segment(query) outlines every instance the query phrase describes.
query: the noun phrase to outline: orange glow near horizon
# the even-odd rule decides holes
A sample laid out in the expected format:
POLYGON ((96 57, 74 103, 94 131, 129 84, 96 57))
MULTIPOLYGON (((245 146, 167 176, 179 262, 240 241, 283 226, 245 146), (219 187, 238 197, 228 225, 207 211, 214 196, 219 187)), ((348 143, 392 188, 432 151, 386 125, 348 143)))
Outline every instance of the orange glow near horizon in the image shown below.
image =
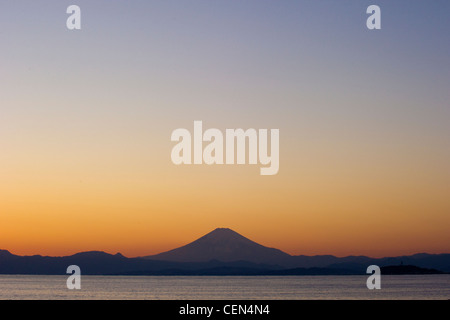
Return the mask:
POLYGON ((0 88, 0 247, 15 254, 59 256, 94 250, 133 257, 155 254, 185 245, 219 227, 227 227, 256 242, 295 255, 361 255, 379 257, 426 253, 450 253, 450 51, 448 14, 437 5, 418 4, 404 15, 404 4, 385 0, 384 10, 397 18, 389 20, 389 29, 368 30, 364 21, 365 9, 362 5, 329 1, 225 1, 200 1, 193 5, 177 5, 171 1, 127 1, 82 1, 87 20, 82 30, 67 30, 62 5, 41 5, 37 2, 3 1, 1 13, 0 88), (171 162, 172 131, 184 127, 192 133, 194 121, 202 121, 204 129, 280 129, 279 174, 261 177, 259 165, 176 165, 171 162))
POLYGON ((436 253, 448 252, 449 202, 446 197, 445 178, 442 185, 427 185, 425 180, 415 184, 408 180, 408 171, 391 173, 387 178, 374 171, 353 167, 351 171, 333 168, 338 174, 331 178, 325 167, 315 162, 316 168, 291 168, 287 157, 278 175, 269 177, 259 176, 256 166, 177 166, 170 164, 160 170, 142 171, 135 168, 118 175, 106 172, 86 172, 80 177, 54 167, 47 171, 15 173, 6 184, 2 184, 2 218, 0 238, 1 248, 23 256, 36 254, 55 256, 68 255, 83 251, 97 250, 112 253, 120 252, 129 257, 149 255, 169 250, 186 244, 218 227, 228 227, 256 242, 269 247, 275 247, 293 255, 331 254, 336 256, 361 255, 376 257, 403 255, 421 252, 436 253), (432 216, 425 213, 432 209, 432 216))

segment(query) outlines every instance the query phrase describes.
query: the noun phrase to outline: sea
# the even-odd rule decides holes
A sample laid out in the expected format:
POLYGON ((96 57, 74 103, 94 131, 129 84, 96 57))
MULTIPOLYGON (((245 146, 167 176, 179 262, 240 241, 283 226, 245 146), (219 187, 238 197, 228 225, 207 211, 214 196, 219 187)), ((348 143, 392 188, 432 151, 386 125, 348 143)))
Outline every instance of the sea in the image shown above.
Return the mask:
POLYGON ((50 275, 0 275, 0 300, 164 300, 300 300, 343 299, 370 300, 374 299, 393 300, 413 300, 417 299, 446 300, 450 299, 450 275, 381 275, 381 289, 375 289, 369 290, 366 285, 367 277, 363 276, 99 276, 81 275, 81 288, 68 290, 66 283, 68 276, 50 275))

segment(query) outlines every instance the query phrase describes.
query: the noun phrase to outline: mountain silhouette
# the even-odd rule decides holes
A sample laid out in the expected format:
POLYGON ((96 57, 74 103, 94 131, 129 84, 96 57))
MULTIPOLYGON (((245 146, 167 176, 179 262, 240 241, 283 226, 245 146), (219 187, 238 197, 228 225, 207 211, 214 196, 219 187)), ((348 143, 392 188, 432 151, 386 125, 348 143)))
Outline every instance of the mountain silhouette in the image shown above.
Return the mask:
POLYGON ((280 250, 263 246, 251 240, 228 228, 219 228, 184 246, 152 256, 129 258, 119 253, 111 254, 100 251, 92 251, 76 253, 70 256, 54 257, 37 255, 29 256, 21 256, 13 254, 6 250, 0 250, 0 274, 65 274, 68 266, 74 264, 80 266, 82 274, 99 275, 250 275, 321 275, 366 274, 367 266, 374 264, 380 266, 386 274, 418 274, 450 272, 450 254, 435 254, 421 253, 408 256, 377 258, 358 256, 337 257, 330 255, 307 256, 303 255, 295 256, 290 255, 280 250))
POLYGON ((377 258, 372 258, 365 256, 356 256, 338 257, 331 255, 319 255, 313 256, 297 255, 290 255, 280 250, 263 246, 251 240, 228 228, 218 228, 188 244, 178 248, 158 254, 142 257, 145 259, 150 259, 158 261, 187 262, 204 262, 215 260, 223 262, 242 261, 270 266, 274 269, 311 268, 328 268, 338 270, 352 270, 360 274, 365 274, 367 266, 373 264, 383 266, 400 264, 401 261, 424 268, 434 268, 448 272, 450 269, 450 254, 433 254, 421 253, 408 256, 377 258))
POLYGON ((237 261, 243 260, 255 263, 274 264, 285 264, 292 256, 280 250, 263 246, 251 240, 228 228, 217 228, 211 232, 192 242, 184 246, 165 252, 155 255, 143 257, 148 259, 157 260, 184 262, 204 262, 212 260, 216 260, 224 262, 237 261))

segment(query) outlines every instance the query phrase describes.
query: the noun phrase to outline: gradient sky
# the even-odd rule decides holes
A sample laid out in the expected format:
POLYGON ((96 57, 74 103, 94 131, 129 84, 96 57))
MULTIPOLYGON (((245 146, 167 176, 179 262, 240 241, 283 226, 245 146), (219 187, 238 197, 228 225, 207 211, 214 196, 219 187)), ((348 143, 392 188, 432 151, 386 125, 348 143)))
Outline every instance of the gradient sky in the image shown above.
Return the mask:
POLYGON ((450 252, 450 40, 450 1, 268 1, 264 0, 228 1, 12 1, 0 0, 0 247, 17 254, 65 255, 88 250, 100 250, 132 256, 153 254, 183 245, 218 227, 228 227, 257 242, 293 254, 367 255, 376 257, 424 252, 435 253, 450 252), (193 120, 203 120, 203 128, 280 128, 280 170, 276 176, 259 176, 259 165, 175 166, 170 160, 172 130, 179 128, 193 129, 193 120), (73 3, 82 7, 82 31, 66 30, 66 8, 73 3), (382 30, 371 31, 366 28, 366 8, 373 3, 382 7, 382 30))

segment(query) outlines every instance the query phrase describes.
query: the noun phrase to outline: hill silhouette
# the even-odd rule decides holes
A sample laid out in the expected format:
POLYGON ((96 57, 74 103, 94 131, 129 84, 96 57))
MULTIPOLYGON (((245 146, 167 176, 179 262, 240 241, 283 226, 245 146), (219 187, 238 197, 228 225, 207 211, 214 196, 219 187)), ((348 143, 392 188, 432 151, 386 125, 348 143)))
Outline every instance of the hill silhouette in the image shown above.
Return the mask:
POLYGON ((444 272, 435 269, 423 268, 411 265, 398 265, 394 266, 387 266, 381 267, 381 274, 390 275, 398 275, 407 274, 411 275, 428 274, 443 274, 444 272))

